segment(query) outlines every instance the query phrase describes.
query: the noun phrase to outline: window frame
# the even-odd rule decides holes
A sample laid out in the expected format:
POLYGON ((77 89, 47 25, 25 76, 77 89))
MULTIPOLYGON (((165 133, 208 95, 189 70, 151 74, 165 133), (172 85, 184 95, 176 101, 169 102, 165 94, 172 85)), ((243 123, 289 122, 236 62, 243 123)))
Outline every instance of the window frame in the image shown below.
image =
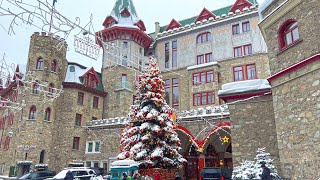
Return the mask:
POLYGON ((165 79, 164 82, 165 83, 164 86, 164 91, 166 96, 165 97, 166 102, 167 100, 167 104, 170 104, 170 88, 171 84, 170 79, 165 79), (166 92, 168 92, 168 96, 167 97, 166 92), (167 82, 169 83, 166 83, 167 82), (167 90, 169 91, 166 91, 167 90))
POLYGON ((243 33, 248 32, 252 31, 251 30, 250 23, 250 21, 245 21, 247 22, 243 22, 242 25, 242 31, 243 33), (246 30, 243 28, 246 27, 246 30))
POLYGON ((170 58, 170 52, 169 54, 170 49, 169 44, 171 43, 167 42, 165 44, 165 68, 169 68, 170 62, 169 64, 170 58))
POLYGON ((253 44, 246 44, 248 45, 243 45, 243 56, 252 55, 253 54, 252 45, 253 44), (246 53, 246 49, 244 48, 249 47, 251 47, 247 50, 249 50, 247 55, 246 53))
POLYGON ((177 49, 178 43, 177 45, 177 40, 173 40, 175 41, 172 41, 172 67, 177 67, 178 63, 178 58, 177 49), (174 48, 174 42, 176 44, 174 48))
POLYGON ((37 79, 34 83, 33 81, 32 90, 32 94, 37 94, 37 96, 40 92, 39 90, 40 88, 40 83, 37 79))
POLYGON ((254 63, 248 63, 250 64, 246 64, 234 66, 232 67, 233 75, 233 80, 234 82, 238 81, 242 81, 256 79, 258 79, 257 70, 256 64, 254 63), (256 77, 252 78, 249 79, 248 74, 248 68, 249 66, 253 66, 255 68, 251 68, 254 69, 255 75, 255 76, 256 77), (242 79, 240 80, 236 80, 236 76, 235 78, 236 73, 234 72, 241 72, 239 71, 235 71, 235 68, 237 68, 240 67, 242 68, 241 73, 242 71, 242 79))
POLYGON ((45 115, 44 120, 46 121, 50 121, 51 119, 51 108, 49 107, 45 109, 45 115))
POLYGON ((196 65, 205 64, 211 62, 213 62, 213 57, 212 53, 213 52, 199 55, 196 56, 196 65), (208 57, 210 57, 210 59, 208 62, 208 57), (200 57, 200 62, 199 60, 200 57))
POLYGON ((54 96, 55 91, 54 84, 52 83, 50 83, 48 87, 48 96, 54 96))
POLYGON ((29 110, 28 119, 31 120, 36 120, 36 116, 37 110, 36 106, 32 105, 29 110))
POLYGON ((101 153, 101 141, 99 140, 95 140, 93 141, 88 141, 86 142, 86 146, 85 153, 88 154, 101 153), (89 152, 89 143, 92 143, 92 152, 89 152), (96 151, 97 142, 99 145, 99 151, 96 151))
POLYGON ((82 127, 82 114, 76 113, 75 122, 75 127, 82 127), (78 119, 79 116, 80 119, 78 119), (79 121, 79 126, 78 124, 79 121))
POLYGON ((193 102, 193 106, 199 106, 214 105, 215 103, 215 92, 213 91, 203 91, 205 92, 201 92, 193 93, 193 100, 192 98, 193 102), (209 94, 211 94, 210 98, 211 97, 212 97, 211 99, 211 103, 209 103, 209 94), (203 97, 205 97, 205 103, 203 103, 203 97), (195 101, 196 97, 198 102, 196 105, 195 101))
POLYGON ((52 60, 50 69, 52 73, 53 72, 57 72, 57 62, 54 58, 54 60, 52 60))
POLYGON ((207 84, 208 83, 214 82, 214 70, 207 70, 209 71, 204 71, 196 72, 192 74, 192 84, 195 85, 207 84), (212 81, 208 81, 208 75, 209 75, 212 74, 212 81), (195 80, 195 77, 198 77, 199 80, 196 84, 195 80), (202 81, 202 74, 205 78, 204 84, 202 81))
POLYGON ((37 59, 36 64, 36 70, 43 70, 44 62, 43 57, 42 59, 41 57, 37 59))
POLYGON ((207 31, 208 32, 204 32, 197 35, 196 40, 196 44, 202 44, 207 43, 212 41, 212 36, 211 32, 207 31), (203 35, 205 35, 205 40, 203 40, 203 35))
POLYGON ((172 107, 177 107, 177 106, 179 107, 180 96, 179 91, 179 79, 177 78, 172 78, 172 107), (174 88, 177 88, 178 96, 178 100, 176 103, 174 96, 175 98, 174 92, 174 88))
POLYGON ((72 150, 77 151, 80 149, 80 137, 73 137, 73 139, 72 150))
POLYGON ((241 33, 240 30, 240 24, 239 23, 237 24, 233 24, 232 27, 232 35, 237 35, 241 33), (234 29, 236 26, 236 32, 234 31, 235 29, 234 29))
MULTIPOLYGON (((297 20, 295 19, 289 19, 283 23, 280 27, 278 31, 279 47, 280 51, 282 51, 286 49, 296 43, 300 41, 301 39, 301 37, 299 33, 299 24, 297 20), (286 44, 286 33, 287 35, 290 29, 291 34, 294 29, 298 29, 298 39, 295 39, 297 40, 291 42, 290 44, 286 44), (292 26, 295 23, 297 23, 297 25, 293 27, 288 30, 288 27, 292 26)), ((293 35, 292 33, 291 35, 292 41, 293 39, 292 35, 293 35)))
POLYGON ((84 105, 84 96, 85 96, 83 92, 78 92, 77 104, 80 105, 84 105), (79 98, 81 97, 81 102, 79 102, 79 98), (80 96, 78 95, 83 94, 80 96))
POLYGON ((93 108, 98 109, 99 107, 99 97, 95 96, 93 96, 93 100, 92 105, 93 108))
POLYGON ((242 46, 238 46, 233 48, 234 50, 234 56, 235 58, 240 57, 244 56, 243 55, 242 50, 242 46), (236 51, 237 53, 238 54, 238 51, 235 50, 237 50, 240 49, 240 55, 238 55, 236 56, 236 51))

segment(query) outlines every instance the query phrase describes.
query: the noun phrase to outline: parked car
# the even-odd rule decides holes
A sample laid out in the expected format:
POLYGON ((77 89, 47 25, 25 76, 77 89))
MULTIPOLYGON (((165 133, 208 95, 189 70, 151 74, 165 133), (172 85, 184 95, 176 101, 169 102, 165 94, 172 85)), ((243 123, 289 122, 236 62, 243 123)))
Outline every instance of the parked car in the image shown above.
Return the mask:
POLYGON ((43 180, 45 179, 54 177, 56 174, 56 172, 54 171, 37 171, 35 172, 31 172, 24 175, 19 178, 19 180, 43 180))
POLYGON ((203 179, 204 180, 231 180, 232 170, 230 169, 225 168, 221 167, 210 167, 206 168, 203 168, 202 172, 201 170, 201 175, 203 179))
POLYGON ((51 178, 46 179, 49 180, 63 180, 65 177, 68 171, 71 171, 74 177, 74 179, 81 180, 90 180, 91 178, 95 178, 97 180, 103 180, 103 178, 102 177, 97 175, 93 169, 85 167, 73 167, 71 168, 66 168, 53 177, 51 178))

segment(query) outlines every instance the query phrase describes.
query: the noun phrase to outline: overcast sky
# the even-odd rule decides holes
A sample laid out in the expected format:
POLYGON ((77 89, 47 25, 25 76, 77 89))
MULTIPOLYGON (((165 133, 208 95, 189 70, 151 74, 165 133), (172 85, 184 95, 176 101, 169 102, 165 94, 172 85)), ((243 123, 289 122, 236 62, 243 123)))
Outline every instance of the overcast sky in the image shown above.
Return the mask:
MULTIPOLYGON (((138 15, 144 22, 148 32, 154 32, 154 22, 159 22, 161 26, 169 24, 172 18, 179 20, 185 19, 199 14, 204 7, 210 10, 214 10, 226 6, 233 4, 236 0, 133 0, 133 2, 137 11, 138 15)), ((104 20, 110 13, 116 0, 57 0, 56 7, 57 11, 71 20, 75 19, 75 17, 79 17, 81 20, 81 26, 85 26, 89 21, 90 15, 93 14, 93 20, 94 30, 97 31, 103 28, 102 24, 104 20)), ((7 32, 0 26, 0 56, 1 60, 4 52, 6 55, 6 61, 17 64, 26 64, 27 60, 30 37, 35 31, 42 31, 32 26, 21 25, 15 28, 15 34, 9 36, 7 32)), ((102 55, 100 55, 97 61, 78 54, 74 51, 73 44, 73 33, 67 40, 69 46, 69 50, 67 53, 67 60, 70 62, 76 62, 88 66, 93 66, 98 71, 100 71, 102 55)), ((5 16, 0 16, 0 24, 7 29, 12 18, 5 16)), ((23 2, 37 2, 34 0, 23 0, 23 2)), ((79 30, 72 32, 76 34, 80 31, 79 30)), ((46 0, 50 3, 54 0, 46 0)), ((258 0, 261 4, 264 0, 258 0)))

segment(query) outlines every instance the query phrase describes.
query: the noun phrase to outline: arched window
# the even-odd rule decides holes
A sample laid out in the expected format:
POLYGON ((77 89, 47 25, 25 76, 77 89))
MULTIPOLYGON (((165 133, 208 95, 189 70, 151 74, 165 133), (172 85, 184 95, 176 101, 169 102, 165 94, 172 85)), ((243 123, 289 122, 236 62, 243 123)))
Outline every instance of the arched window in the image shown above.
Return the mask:
POLYGON ((50 121, 51 111, 50 107, 49 109, 48 107, 45 111, 45 115, 44 120, 49 121, 50 121))
POLYGON ((54 89, 54 84, 52 83, 50 83, 48 89, 48 96, 53 96, 55 92, 54 89))
POLYGON ((57 61, 56 60, 52 60, 51 65, 51 71, 53 72, 57 72, 57 61))
POLYGON ((42 58, 39 58, 37 61, 36 65, 36 69, 42 70, 43 68, 43 66, 44 62, 42 58))
POLYGON ((44 150, 42 150, 40 154, 39 164, 43 164, 44 163, 46 151, 44 150))
POLYGON ((36 118, 36 108, 37 107, 33 106, 30 108, 29 115, 29 119, 31 120, 35 120, 36 118))
POLYGON ((39 94, 39 87, 40 89, 39 84, 40 84, 39 81, 36 80, 33 84, 32 93, 35 94, 39 94))
POLYGON ((287 21, 286 21, 281 27, 279 31, 279 36, 280 46, 282 49, 289 46, 290 45, 298 41, 300 37, 299 36, 298 24, 296 20, 291 19, 287 21))
POLYGON ((197 36, 196 43, 199 44, 208 42, 212 40, 212 36, 210 32, 204 32, 206 33, 202 33, 197 36))

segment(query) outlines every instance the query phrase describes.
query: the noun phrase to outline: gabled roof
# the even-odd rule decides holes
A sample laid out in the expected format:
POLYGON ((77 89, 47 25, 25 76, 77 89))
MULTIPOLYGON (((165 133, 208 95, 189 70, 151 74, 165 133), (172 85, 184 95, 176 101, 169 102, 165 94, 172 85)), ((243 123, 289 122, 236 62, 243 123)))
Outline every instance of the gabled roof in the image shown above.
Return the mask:
MULTIPOLYGON (((230 10, 233 5, 229 5, 231 6, 228 6, 218 9, 211 11, 214 15, 219 16, 221 16, 223 14, 228 14, 230 10)), ((195 17, 191 17, 180 21, 177 21, 182 25, 180 26, 184 26, 188 24, 194 23, 198 16, 193 16, 195 17)), ((161 33, 167 29, 168 25, 167 25, 160 27, 160 33, 161 33)), ((252 4, 258 4, 256 0, 249 0, 247 1, 251 3, 252 4)))
POLYGON ((215 17, 215 15, 211 12, 205 8, 203 8, 203 9, 199 15, 196 19, 195 22, 200 21, 204 19, 207 19, 211 17, 215 17))
POLYGON ((229 12, 235 12, 235 10, 240 9, 238 10, 243 11, 243 8, 252 6, 253 4, 249 2, 247 1, 249 0, 236 0, 236 1, 230 9, 229 12))
POLYGON ((81 77, 85 77, 87 75, 91 73, 92 74, 93 74, 99 84, 100 82, 100 80, 96 72, 92 66, 88 71, 81 76, 81 77))
POLYGON ((181 24, 177 21, 174 19, 172 19, 172 20, 168 26, 167 25, 166 31, 170 29, 172 29, 176 28, 181 27, 181 24))

